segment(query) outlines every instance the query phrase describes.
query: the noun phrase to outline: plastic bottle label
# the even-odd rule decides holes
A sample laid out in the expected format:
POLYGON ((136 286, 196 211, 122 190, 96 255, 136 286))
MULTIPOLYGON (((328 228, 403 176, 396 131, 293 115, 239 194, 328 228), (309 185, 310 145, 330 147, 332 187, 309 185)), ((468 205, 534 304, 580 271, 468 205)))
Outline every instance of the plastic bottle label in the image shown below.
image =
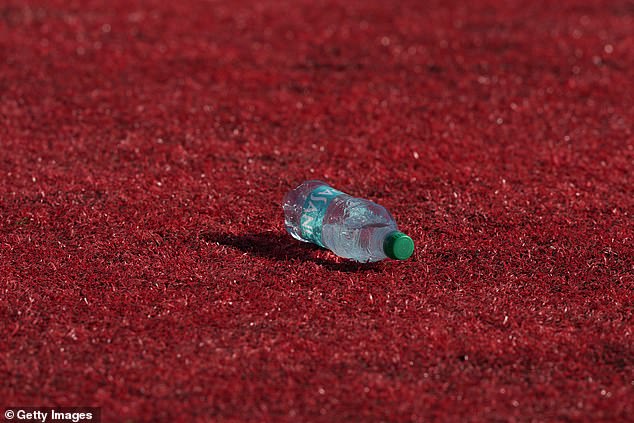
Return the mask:
POLYGON ((322 224, 328 207, 332 200, 344 193, 327 186, 320 186, 311 192, 308 196, 304 204, 300 224, 302 236, 305 240, 312 242, 322 247, 325 247, 322 241, 322 224))

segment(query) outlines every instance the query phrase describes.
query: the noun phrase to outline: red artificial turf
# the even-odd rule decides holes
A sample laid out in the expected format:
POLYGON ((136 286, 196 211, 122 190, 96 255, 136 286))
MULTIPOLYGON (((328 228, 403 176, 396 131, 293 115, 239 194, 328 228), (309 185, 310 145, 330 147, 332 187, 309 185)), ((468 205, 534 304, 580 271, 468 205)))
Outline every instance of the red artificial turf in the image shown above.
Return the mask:
POLYGON ((0 9, 0 406, 101 406, 105 421, 473 421, 634 420, 634 30, 634 4, 630 1, 321 1, 131 1, 3 0, 0 9), (364 266, 344 261, 326 251, 297 242, 284 233, 280 203, 285 192, 306 179, 322 179, 347 192, 385 204, 418 245, 412 260, 364 266))

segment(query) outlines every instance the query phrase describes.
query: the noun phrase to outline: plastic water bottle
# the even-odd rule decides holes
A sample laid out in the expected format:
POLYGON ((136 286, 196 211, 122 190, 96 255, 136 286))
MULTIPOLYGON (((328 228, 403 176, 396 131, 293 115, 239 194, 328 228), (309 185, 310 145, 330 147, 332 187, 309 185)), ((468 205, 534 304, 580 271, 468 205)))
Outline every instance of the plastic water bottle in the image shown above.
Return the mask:
POLYGON ((361 262, 373 262, 388 258, 404 260, 412 256, 414 244, 411 238, 398 230, 395 220, 385 208, 368 200, 353 197, 331 187, 322 181, 311 180, 303 183, 286 194, 283 205, 286 229, 295 238, 301 241, 314 243, 330 250, 339 256, 361 262))

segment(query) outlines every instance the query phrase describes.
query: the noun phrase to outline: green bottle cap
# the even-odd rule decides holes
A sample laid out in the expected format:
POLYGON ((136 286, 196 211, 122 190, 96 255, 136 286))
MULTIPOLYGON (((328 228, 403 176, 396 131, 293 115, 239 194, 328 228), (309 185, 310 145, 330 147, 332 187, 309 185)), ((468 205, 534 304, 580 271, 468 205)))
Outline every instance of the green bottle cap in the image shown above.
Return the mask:
POLYGON ((385 254, 392 259, 403 260, 407 259, 413 254, 414 248, 414 242, 409 236, 399 231, 392 231, 386 238, 383 246, 385 254))

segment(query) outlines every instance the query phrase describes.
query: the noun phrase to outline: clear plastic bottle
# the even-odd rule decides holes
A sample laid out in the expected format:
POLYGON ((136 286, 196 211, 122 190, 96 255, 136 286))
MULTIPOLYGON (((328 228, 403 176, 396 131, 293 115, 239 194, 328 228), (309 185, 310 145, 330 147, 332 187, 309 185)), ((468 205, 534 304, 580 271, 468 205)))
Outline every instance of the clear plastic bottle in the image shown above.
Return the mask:
POLYGON ((336 190, 322 181, 312 180, 303 183, 286 194, 283 205, 286 229, 295 238, 301 241, 314 243, 330 250, 339 256, 361 262, 373 262, 389 258, 403 260, 412 256, 414 244, 411 238, 399 231, 392 215, 383 207, 371 201, 354 197, 336 190))

